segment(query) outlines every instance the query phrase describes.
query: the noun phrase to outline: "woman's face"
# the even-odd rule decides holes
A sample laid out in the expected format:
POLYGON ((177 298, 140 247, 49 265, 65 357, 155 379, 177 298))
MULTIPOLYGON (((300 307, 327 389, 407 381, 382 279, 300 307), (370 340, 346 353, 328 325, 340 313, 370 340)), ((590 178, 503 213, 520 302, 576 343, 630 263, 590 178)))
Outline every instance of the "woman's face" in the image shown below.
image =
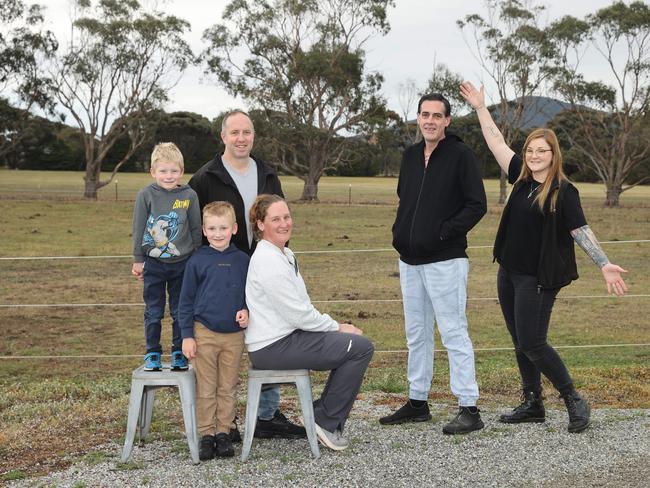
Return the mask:
POLYGON ((549 143, 542 137, 531 140, 525 151, 526 163, 533 176, 536 181, 540 182, 544 182, 550 170, 553 156, 553 152, 549 143))
POLYGON ((268 241, 282 249, 291 238, 292 228, 292 218, 288 207, 285 202, 275 202, 268 207, 267 213, 263 221, 258 220, 257 224, 262 234, 263 239, 268 241))

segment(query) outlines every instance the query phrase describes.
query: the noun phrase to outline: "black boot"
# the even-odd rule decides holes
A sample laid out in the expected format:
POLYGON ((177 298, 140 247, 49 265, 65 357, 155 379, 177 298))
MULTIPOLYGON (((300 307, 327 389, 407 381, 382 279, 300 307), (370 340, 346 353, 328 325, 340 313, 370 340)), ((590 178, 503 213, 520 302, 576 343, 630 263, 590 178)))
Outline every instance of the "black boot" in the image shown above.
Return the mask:
POLYGON ((209 460, 214 458, 216 453, 216 439, 214 435, 203 435, 200 441, 199 458, 202 462, 203 461, 209 460))
POLYGON ((475 407, 470 407, 460 406, 457 415, 448 423, 443 428, 443 434, 451 435, 456 434, 463 434, 482 429, 484 424, 480 416, 480 410, 475 407))
POLYGON ((502 414, 499 418, 499 421, 503 423, 519 423, 530 422, 539 423, 545 421, 545 410, 542 399, 541 392, 537 391, 524 391, 522 394, 522 402, 519 406, 515 407, 511 413, 502 414))
POLYGON ((568 431, 571 433, 578 433, 583 431, 590 425, 590 407, 587 401, 580 396, 576 391, 564 395, 563 399, 567 408, 569 418, 568 431))

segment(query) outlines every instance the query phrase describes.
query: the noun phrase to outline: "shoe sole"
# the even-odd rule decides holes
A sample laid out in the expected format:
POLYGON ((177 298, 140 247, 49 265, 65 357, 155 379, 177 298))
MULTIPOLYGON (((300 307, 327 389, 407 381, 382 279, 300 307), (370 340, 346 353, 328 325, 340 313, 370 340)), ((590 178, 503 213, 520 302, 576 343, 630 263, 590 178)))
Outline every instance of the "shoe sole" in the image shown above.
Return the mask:
POLYGON ((533 417, 535 418, 530 418, 518 420, 512 420, 499 418, 498 421, 502 423, 510 424, 527 423, 541 423, 545 422, 545 418, 533 417))
POLYGON ((484 428, 484 424, 482 420, 481 420, 469 429, 455 431, 447 430, 444 426, 442 430, 445 435, 467 434, 476 431, 480 430, 484 428))
POLYGON ((173 371, 186 371, 190 368, 187 366, 185 367, 171 367, 170 369, 173 371))
POLYGON ((234 457, 234 449, 233 451, 229 451, 225 453, 216 453, 215 456, 217 458, 223 458, 230 457, 234 457))
POLYGON ((145 367, 144 370, 145 371, 160 371, 163 369, 161 368, 153 367, 149 368, 145 367))
POLYGON ((271 432, 265 431, 259 432, 256 430, 254 434, 254 438, 267 439, 275 438, 290 439, 303 439, 307 438, 307 434, 292 434, 275 432, 271 432))
POLYGON ((568 432, 571 433, 578 433, 582 432, 588 428, 591 424, 590 420, 589 422, 588 420, 587 424, 578 427, 572 428, 568 428, 568 432))
POLYGON ((387 420, 379 419, 379 423, 383 425, 397 425, 406 423, 425 422, 431 420, 432 418, 431 414, 427 414, 426 416, 414 417, 403 418, 394 420, 387 420))
POLYGON ((315 423, 315 428, 318 440, 321 444, 333 450, 337 451, 341 451, 347 449, 348 445, 343 446, 339 446, 335 444, 331 443, 331 442, 320 427, 315 423))

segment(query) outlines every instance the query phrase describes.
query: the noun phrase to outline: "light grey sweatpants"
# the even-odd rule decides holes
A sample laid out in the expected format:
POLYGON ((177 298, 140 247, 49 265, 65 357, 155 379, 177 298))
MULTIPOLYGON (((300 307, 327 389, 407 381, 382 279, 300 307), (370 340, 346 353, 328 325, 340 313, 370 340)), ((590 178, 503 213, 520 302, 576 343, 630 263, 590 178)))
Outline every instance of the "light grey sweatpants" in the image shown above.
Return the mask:
POLYGON ((260 369, 307 369, 321 371, 332 370, 320 398, 314 402, 314 411, 316 423, 327 431, 343 430, 344 426, 361 385, 366 370, 374 351, 374 345, 364 336, 338 332, 312 332, 297 330, 288 336, 257 351, 248 353, 254 367, 260 369))

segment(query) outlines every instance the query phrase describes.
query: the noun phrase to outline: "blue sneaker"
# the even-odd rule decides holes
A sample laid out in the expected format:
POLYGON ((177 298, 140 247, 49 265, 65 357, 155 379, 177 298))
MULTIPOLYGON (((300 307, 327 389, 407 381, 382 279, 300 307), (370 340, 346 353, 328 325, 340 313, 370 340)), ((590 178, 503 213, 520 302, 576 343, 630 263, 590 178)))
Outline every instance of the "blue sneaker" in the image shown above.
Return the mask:
POLYGON ((181 351, 174 351, 171 355, 172 359, 171 364, 171 370, 187 370, 189 366, 188 365, 188 361, 181 351))
POLYGON ((157 352, 149 352, 144 357, 144 371, 162 371, 161 354, 157 352))

